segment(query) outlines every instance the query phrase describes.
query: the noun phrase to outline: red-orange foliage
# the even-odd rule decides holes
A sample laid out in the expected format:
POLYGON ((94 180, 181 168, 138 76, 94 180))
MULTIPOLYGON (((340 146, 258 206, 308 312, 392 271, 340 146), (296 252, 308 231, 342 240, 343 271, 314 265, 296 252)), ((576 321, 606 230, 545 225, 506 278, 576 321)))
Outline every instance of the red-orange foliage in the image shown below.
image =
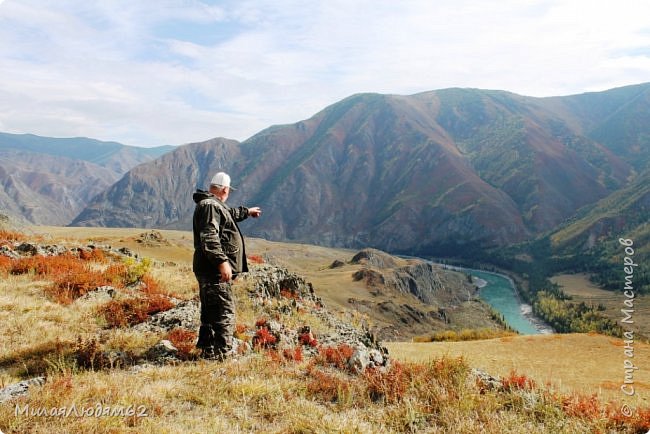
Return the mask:
POLYGON ((110 328, 117 327, 131 326, 145 321, 149 316, 159 312, 171 309, 174 306, 168 298, 158 294, 116 300, 112 300, 100 307, 100 313, 104 316, 110 328))
POLYGON ((14 242, 23 241, 26 239, 25 235, 17 232, 5 230, 0 230, 0 246, 3 246, 13 244, 14 242))
POLYGON ((285 288, 280 289, 280 294, 282 297, 297 300, 301 299, 300 298, 300 296, 296 291, 285 288))
POLYGON ((283 355, 286 360, 297 362, 301 362, 303 359, 302 349, 299 345, 293 349, 288 348, 283 350, 283 355))
POLYGON ((159 283, 149 274, 145 273, 141 279, 142 284, 143 282, 142 290, 144 293, 151 294, 161 294, 162 290, 159 283))
POLYGON ((650 428, 650 407, 642 408, 638 408, 630 414, 625 414, 622 410, 622 406, 620 402, 610 402, 605 410, 609 428, 614 432, 619 428, 624 432, 645 433, 649 432, 650 428))
POLYGON ((248 262, 256 264, 262 264, 265 262, 263 258, 259 255, 251 254, 252 255, 247 255, 247 258, 248 262))
POLYGON ((96 249, 84 250, 79 250, 79 257, 81 260, 88 261, 103 263, 107 262, 108 260, 103 250, 95 248, 96 249))
POLYGON ((393 361, 389 370, 385 371, 373 368, 367 370, 363 373, 363 377, 367 385, 367 390, 370 398, 374 401, 382 400, 389 404, 401 402, 408 388, 410 376, 404 365, 396 361, 393 361))
POLYGON ((80 337, 78 337, 74 350, 78 366, 87 369, 95 370, 96 369, 102 369, 106 367, 110 364, 100 345, 99 341, 95 338, 91 338, 87 340, 84 340, 80 337))
POLYGON ((186 360, 193 358, 194 354, 195 345, 197 338, 197 333, 178 326, 172 330, 167 334, 166 338, 172 343, 174 347, 178 349, 178 355, 181 359, 186 360))
POLYGON ((316 347, 318 346, 318 342, 311 332, 306 332, 299 335, 298 341, 299 343, 304 345, 308 345, 312 347, 316 347))
POLYGON ((66 396, 70 394, 73 388, 72 377, 72 373, 65 373, 67 374, 57 377, 55 377, 54 380, 48 382, 48 389, 54 392, 55 396, 66 396))
POLYGON ((277 338, 272 334, 271 334, 267 328, 261 328, 257 330, 253 342, 254 346, 258 348, 267 348, 273 346, 277 342, 277 338))
MULTIPOLYGON (((104 272, 92 269, 89 263, 91 256, 93 261, 99 261, 104 259, 103 253, 91 255, 85 260, 71 253, 66 253, 58 256, 44 256, 38 255, 16 259, 10 259, 8 264, 5 259, 2 263, 2 267, 12 274, 17 275, 25 274, 32 272, 37 276, 52 280, 53 284, 46 290, 56 301, 66 304, 100 286, 110 285, 119 287, 123 286, 126 267, 122 264, 112 264, 104 272)), ((97 252, 102 252, 96 249, 97 252)))
POLYGON ((636 414, 634 418, 633 425, 637 432, 650 432, 650 407, 645 408, 637 409, 636 414))
POLYGON ((343 370, 348 368, 348 363, 354 352, 353 348, 346 344, 342 344, 337 347, 325 347, 319 349, 319 354, 316 358, 316 363, 319 363, 323 365, 332 365, 343 370))
POLYGON ((427 402, 430 407, 429 411, 433 411, 439 404, 439 390, 445 390, 446 399, 458 399, 456 394, 460 387, 466 380, 467 366, 462 359, 453 359, 445 357, 428 363, 411 363, 403 364, 393 360, 388 370, 375 368, 367 368, 362 375, 366 382, 368 395, 374 401, 381 400, 388 403, 396 403, 402 401, 407 394, 417 396, 427 402))
POLYGON ((256 321, 255 326, 256 328, 265 327, 267 324, 267 319, 263 318, 261 318, 256 321))
POLYGON ((536 388, 536 383, 525 375, 518 375, 513 369, 507 377, 502 378, 501 382, 505 390, 530 390, 536 388))
POLYGON ((0 274, 6 275, 8 274, 10 269, 11 269, 11 263, 12 263, 11 259, 5 256, 0 255, 0 274))
POLYGON ((110 282, 111 285, 119 287, 123 287, 128 279, 128 268, 125 264, 121 263, 114 263, 109 265, 103 273, 110 282))
POLYGON ((590 396, 575 394, 564 398, 562 403, 564 411, 569 416, 582 418, 590 420, 600 418, 603 414, 603 410, 599 401, 595 394, 590 396))
POLYGON ((245 333, 248 331, 248 327, 244 324, 239 323, 235 325, 234 337, 235 337, 243 341, 248 342, 250 341, 251 337, 245 333))
POLYGON ((310 396, 318 396, 329 402, 336 402, 341 395, 349 393, 350 389, 350 382, 316 369, 312 369, 308 372, 310 380, 307 386, 307 391, 310 396))
POLYGON ((279 365, 283 364, 285 362, 284 361, 276 349, 268 349, 266 352, 266 356, 273 362, 279 365))

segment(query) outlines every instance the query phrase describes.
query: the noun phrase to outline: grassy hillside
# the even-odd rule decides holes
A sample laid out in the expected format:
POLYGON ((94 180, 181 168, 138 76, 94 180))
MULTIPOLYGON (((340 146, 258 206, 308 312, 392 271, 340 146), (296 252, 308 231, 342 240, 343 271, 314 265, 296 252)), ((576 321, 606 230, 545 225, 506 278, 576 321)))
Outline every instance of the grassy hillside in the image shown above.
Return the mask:
MULTIPOLYGON (((386 344, 391 354, 403 361, 420 362, 445 356, 453 358, 463 357, 467 364, 502 377, 507 376, 513 371, 524 374, 540 385, 548 385, 553 389, 565 393, 577 392, 587 395, 595 394, 600 398, 605 400, 621 398, 621 366, 624 360, 622 340, 597 334, 553 334, 509 337, 471 342, 415 343, 394 342, 386 344)), ((638 372, 634 379, 637 393, 634 399, 635 405, 647 405, 650 394, 650 372, 638 372)), ((635 347, 635 360, 650 360, 650 345, 639 342, 635 347)))
MULTIPOLYGON (((191 303, 197 291, 189 265, 189 234, 165 230, 162 238, 144 236, 134 230, 31 228, 29 234, 4 233, 1 245, 10 250, 25 240, 49 247, 51 253, 62 246, 111 245, 106 255, 88 247, 46 257, 0 258, 0 319, 5 327, 0 330, 0 387, 43 374, 42 384, 32 385, 26 395, 0 404, 0 430, 6 433, 38 432, 59 433, 118 432, 156 433, 161 432, 365 432, 520 433, 522 428, 534 433, 583 432, 646 432, 650 427, 650 409, 643 397, 649 383, 646 372, 637 371, 634 378, 641 400, 625 400, 621 396, 601 394, 591 384, 620 382, 621 378, 604 370, 585 369, 587 360, 619 364, 624 360, 618 343, 609 337, 585 336, 558 338, 513 338, 457 344, 459 348, 481 347, 482 360, 494 360, 492 367, 473 357, 458 358, 449 344, 391 344, 388 365, 355 370, 355 348, 331 342, 332 324, 344 324, 351 331, 364 323, 364 316, 345 308, 324 310, 317 298, 283 289, 278 296, 266 297, 256 291, 267 267, 258 263, 248 278, 237 281, 237 336, 254 344, 254 348, 224 362, 197 360, 192 350, 196 331, 176 327, 167 333, 131 325, 142 320, 135 313, 144 313, 145 326, 155 311, 166 309, 165 302, 191 303), (308 324, 313 334, 308 341, 283 341, 285 346, 274 346, 263 324, 280 323, 285 333, 308 324), (162 363, 146 354, 163 337, 176 345, 180 357, 162 363), (128 246, 139 254, 138 260, 110 253, 128 246), (99 282, 110 283, 117 293, 112 295, 93 289, 99 282), (629 417, 620 413, 623 403, 635 409, 629 417), (502 371, 510 366, 502 362, 511 357, 516 372, 502 371), (586 389, 575 387, 582 379, 591 379, 586 389), (554 377, 553 385, 543 386, 549 373, 554 377), (550 369, 544 374, 537 368, 543 364, 550 369)), ((330 285, 334 292, 346 290, 329 269, 322 275, 310 265, 328 263, 331 257, 343 257, 350 252, 254 241, 251 248, 254 260, 276 258, 306 269, 322 280, 313 286, 317 294, 330 285)), ((640 360, 647 360, 648 346, 636 346, 640 360)))

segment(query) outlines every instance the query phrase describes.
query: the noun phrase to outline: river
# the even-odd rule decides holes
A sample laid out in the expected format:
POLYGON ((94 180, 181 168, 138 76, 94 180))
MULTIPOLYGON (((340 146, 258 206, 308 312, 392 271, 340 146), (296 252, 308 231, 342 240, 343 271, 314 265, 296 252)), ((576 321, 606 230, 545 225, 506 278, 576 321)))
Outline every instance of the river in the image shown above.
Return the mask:
POLYGON ((544 334, 553 333, 552 328, 533 315, 531 306, 523 302, 518 295, 513 281, 508 277, 500 274, 472 269, 457 267, 446 267, 455 269, 471 275, 475 284, 480 288, 479 292, 480 298, 490 305, 495 310, 502 314, 507 324, 516 331, 521 334, 544 334))
POLYGON ((499 274, 470 269, 463 270, 472 275, 475 282, 480 288, 479 294, 482 299, 500 313, 502 314, 507 324, 521 334, 530 334, 551 333, 553 332, 551 328, 533 315, 531 306, 521 301, 516 291, 514 283, 510 278, 499 274))

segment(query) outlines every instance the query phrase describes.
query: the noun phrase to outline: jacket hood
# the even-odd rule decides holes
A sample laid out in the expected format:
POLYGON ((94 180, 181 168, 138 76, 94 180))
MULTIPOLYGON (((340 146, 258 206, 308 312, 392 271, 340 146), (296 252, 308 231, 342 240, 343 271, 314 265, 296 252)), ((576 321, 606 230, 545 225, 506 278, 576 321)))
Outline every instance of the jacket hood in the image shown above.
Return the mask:
POLYGON ((207 191, 199 190, 197 190, 193 195, 193 199, 195 203, 198 203, 208 198, 215 198, 215 196, 207 191))

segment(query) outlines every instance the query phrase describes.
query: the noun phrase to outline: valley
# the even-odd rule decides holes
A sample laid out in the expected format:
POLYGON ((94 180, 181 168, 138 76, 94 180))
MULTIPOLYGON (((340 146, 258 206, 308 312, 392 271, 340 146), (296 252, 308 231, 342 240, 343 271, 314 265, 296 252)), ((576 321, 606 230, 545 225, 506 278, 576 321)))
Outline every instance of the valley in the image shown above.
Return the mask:
MULTIPOLYGON (((635 396, 629 399, 620 396, 622 341, 594 334, 516 336, 466 342, 412 343, 405 323, 379 345, 389 349, 359 372, 353 367, 360 347, 376 345, 360 330, 370 325, 381 331, 382 322, 402 321, 374 308, 389 300, 425 310, 422 296, 450 311, 446 322, 436 324, 445 327, 473 327, 487 313, 473 307, 466 274, 438 270, 442 286, 432 292, 399 293, 401 273, 411 273, 412 262, 370 249, 357 251, 249 238, 252 271, 236 282, 238 337, 256 346, 225 362, 197 360, 193 352, 196 323, 196 286, 191 270, 191 238, 186 231, 28 226, 21 233, 3 232, 3 258, 15 257, 20 242, 38 243, 38 248, 79 253, 79 260, 90 261, 86 273, 105 269, 95 276, 104 278, 121 263, 137 280, 135 286, 82 290, 70 300, 72 286, 88 281, 69 275, 62 281, 35 271, 9 273, 0 283, 0 319, 6 326, 0 333, 0 400, 0 428, 5 432, 37 431, 79 433, 94 431, 235 431, 296 432, 305 430, 399 432, 416 422, 419 430, 452 432, 460 426, 468 432, 516 432, 524 424, 533 424, 539 433, 554 433, 561 428, 579 432, 610 428, 629 434, 648 427, 650 378, 643 369, 634 375, 635 396), (154 313, 141 319, 115 316, 140 297, 144 300, 174 300, 163 312, 172 322, 167 324, 154 313), (101 417, 42 417, 29 409, 68 408, 73 402, 77 409, 101 406, 101 417), (281 346, 259 340, 270 321, 281 326, 281 346), (278 294, 269 296, 270 284, 284 266, 296 273, 283 282, 292 289, 277 287, 278 294), (292 343, 291 331, 310 324, 314 344, 292 343), (22 393, 6 398, 8 388, 20 380, 31 380, 22 393), (633 415, 624 419, 618 411, 623 402, 635 409, 633 415), (161 353, 161 339, 173 340, 174 352, 161 353), (119 413, 124 408, 140 409, 140 416, 119 413), (410 415, 414 405, 420 415, 414 423, 410 415), (361 339, 350 345, 346 339, 361 339)), ((650 345, 640 342, 634 347, 639 360, 648 359, 650 345)), ((16 259, 2 259, 0 266, 18 271, 16 259)), ((53 276, 67 275, 60 266, 53 276)), ((66 253, 70 266, 77 263, 66 253)))

